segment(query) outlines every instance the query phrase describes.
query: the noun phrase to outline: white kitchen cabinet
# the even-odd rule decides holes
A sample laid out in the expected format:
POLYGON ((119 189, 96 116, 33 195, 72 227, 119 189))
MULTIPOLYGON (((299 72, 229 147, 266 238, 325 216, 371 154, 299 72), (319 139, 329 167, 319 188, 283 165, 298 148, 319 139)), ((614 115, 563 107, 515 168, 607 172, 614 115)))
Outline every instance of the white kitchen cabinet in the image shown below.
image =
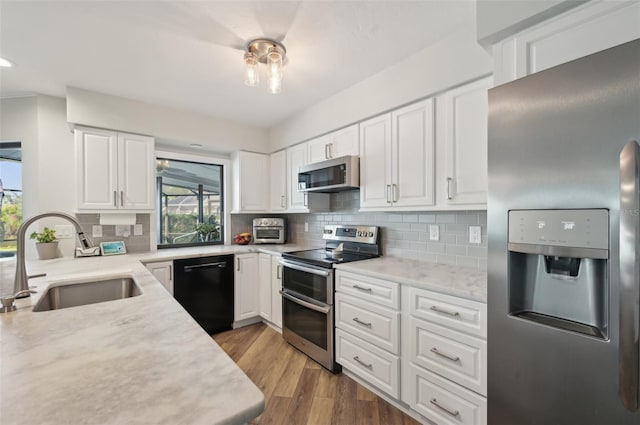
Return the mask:
POLYGON ((435 205, 434 189, 434 145, 434 99, 427 99, 364 122, 360 126, 361 210, 417 210, 435 205))
POLYGON ((630 41, 640 38, 640 2, 591 1, 521 32, 496 44, 493 49, 495 78, 496 86, 551 67, 630 41))
POLYGON ((323 193, 311 193, 298 191, 298 168, 307 164, 308 146, 306 142, 286 149, 287 161, 287 212, 294 212, 328 211, 330 207, 329 199, 329 194, 323 193))
POLYGON ((235 274, 234 303, 234 320, 235 322, 260 316, 260 312, 259 269, 259 261, 257 253, 249 253, 245 254, 235 254, 235 274))
POLYGON ((171 295, 174 293, 173 286, 173 261, 165 261, 163 262, 158 262, 150 263, 146 264, 146 268, 154 275, 171 295))
POLYGON ((287 161, 286 150, 281 150, 270 155, 269 165, 270 167, 270 210, 276 212, 286 211, 287 207, 287 161))
POLYGON ((273 255, 271 261, 272 261, 271 268, 271 302, 272 300, 271 309, 271 320, 277 327, 282 328, 282 297, 279 291, 282 289, 282 266, 279 262, 280 256, 273 255))
POLYGON ((259 283, 260 315, 264 320, 272 321, 272 280, 271 265, 272 267, 271 255, 263 253, 258 254, 259 283))
POLYGON ((320 137, 313 139, 308 142, 308 163, 312 163, 348 155, 359 155, 359 128, 358 123, 354 125, 341 129, 320 137))
POLYGON ((154 139, 146 136, 112 132, 106 130, 78 127, 75 131, 78 209, 82 211, 89 210, 97 211, 112 210, 143 211, 153 210, 155 205, 155 168, 154 139))
POLYGON ((441 130, 437 133, 442 136, 446 153, 446 170, 437 185, 445 195, 445 202, 450 205, 474 204, 486 207, 488 182, 487 135, 488 111, 488 89, 492 87, 493 81, 492 77, 487 77, 447 92, 437 99, 438 104, 437 127, 441 130))
POLYGON ((233 212, 251 213, 252 212, 265 212, 269 210, 269 156, 264 154, 242 151, 238 151, 233 154, 234 198, 234 203, 233 212))

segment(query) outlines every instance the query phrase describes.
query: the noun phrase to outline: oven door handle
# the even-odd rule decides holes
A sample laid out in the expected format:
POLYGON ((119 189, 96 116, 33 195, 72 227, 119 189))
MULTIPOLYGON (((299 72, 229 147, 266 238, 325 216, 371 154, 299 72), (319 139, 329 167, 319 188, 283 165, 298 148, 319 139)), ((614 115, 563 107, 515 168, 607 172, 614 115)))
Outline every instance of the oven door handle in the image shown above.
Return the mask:
POLYGON ((330 312, 331 308, 329 307, 324 307, 318 306, 308 302, 302 300, 287 293, 280 289, 279 293, 285 298, 295 303, 320 313, 327 314, 330 312))
POLYGON ((330 276, 331 272, 307 267, 300 265, 284 260, 280 260, 280 264, 281 264, 285 267, 300 271, 309 273, 320 276, 326 277, 330 276))

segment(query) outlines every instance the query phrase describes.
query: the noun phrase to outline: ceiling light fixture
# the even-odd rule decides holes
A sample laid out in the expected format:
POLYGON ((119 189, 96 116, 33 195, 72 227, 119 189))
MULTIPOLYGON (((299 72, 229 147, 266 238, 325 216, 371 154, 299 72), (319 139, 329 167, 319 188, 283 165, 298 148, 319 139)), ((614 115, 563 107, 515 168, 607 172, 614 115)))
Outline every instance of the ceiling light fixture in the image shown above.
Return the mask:
POLYGON ((4 58, 0 57, 0 67, 12 67, 13 65, 11 62, 4 58))
POLYGON ((260 80, 258 63, 262 63, 267 65, 268 91, 273 94, 280 93, 282 89, 283 67, 286 55, 286 49, 281 43, 268 39, 255 39, 248 43, 244 59, 246 67, 244 81, 247 86, 257 86, 260 80))

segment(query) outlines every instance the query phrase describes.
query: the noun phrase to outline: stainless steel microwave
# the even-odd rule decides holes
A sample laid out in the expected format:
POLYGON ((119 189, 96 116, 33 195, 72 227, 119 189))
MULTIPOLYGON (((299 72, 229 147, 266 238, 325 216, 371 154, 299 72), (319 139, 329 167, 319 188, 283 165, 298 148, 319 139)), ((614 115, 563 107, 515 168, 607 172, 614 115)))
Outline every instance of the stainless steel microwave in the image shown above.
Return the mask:
POLYGON ((359 189, 359 157, 355 156, 344 156, 311 164, 300 167, 298 171, 298 190, 306 192, 323 192, 328 193, 355 189, 359 189))

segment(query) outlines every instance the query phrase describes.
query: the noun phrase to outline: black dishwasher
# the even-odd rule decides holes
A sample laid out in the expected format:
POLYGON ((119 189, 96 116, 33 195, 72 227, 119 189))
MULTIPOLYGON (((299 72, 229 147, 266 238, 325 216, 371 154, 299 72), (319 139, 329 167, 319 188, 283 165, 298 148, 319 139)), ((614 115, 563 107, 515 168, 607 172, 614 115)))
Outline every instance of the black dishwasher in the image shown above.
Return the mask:
POLYGON ((212 334, 231 329, 234 316, 234 282, 233 255, 204 257, 178 260, 174 260, 174 297, 208 334, 212 334))

